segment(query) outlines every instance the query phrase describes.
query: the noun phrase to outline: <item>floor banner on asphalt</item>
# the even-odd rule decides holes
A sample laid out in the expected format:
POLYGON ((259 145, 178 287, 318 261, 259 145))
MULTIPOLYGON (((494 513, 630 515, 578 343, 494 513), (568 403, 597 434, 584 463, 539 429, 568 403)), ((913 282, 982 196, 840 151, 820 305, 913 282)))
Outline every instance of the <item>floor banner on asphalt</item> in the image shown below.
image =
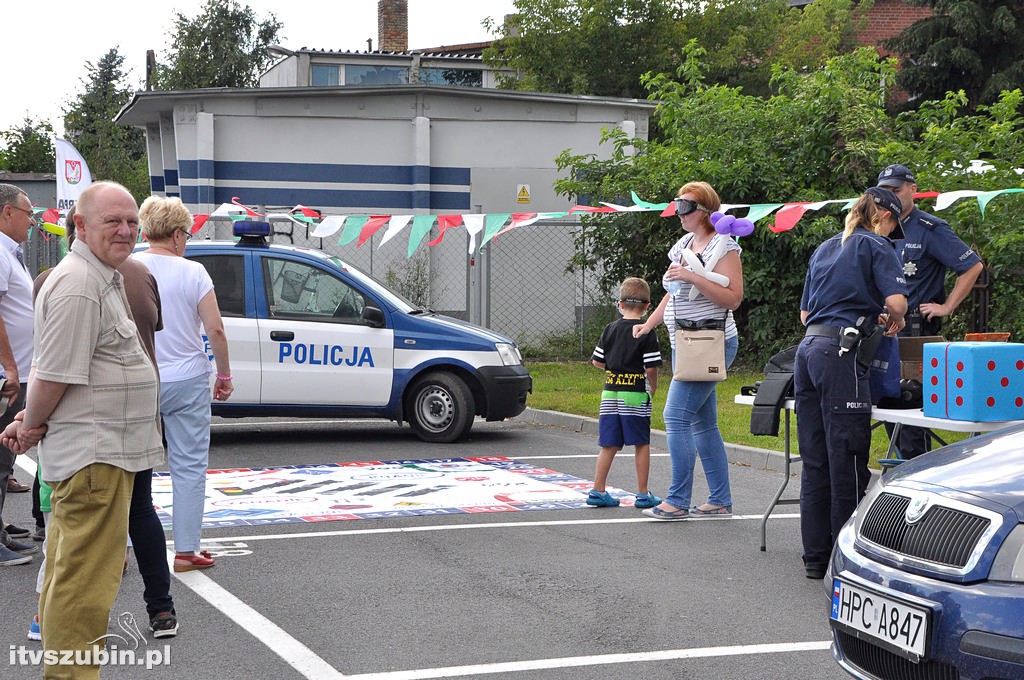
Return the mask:
MULTIPOLYGON (((568 509, 586 507, 585 499, 593 482, 505 457, 480 457, 358 462, 255 468, 208 470, 203 528, 450 514, 466 514, 568 509)), ((170 473, 154 473, 152 487, 154 502, 163 525, 170 527, 173 511, 170 473)), ((609 486, 609 493, 621 499, 622 505, 632 505, 634 495, 609 486)))

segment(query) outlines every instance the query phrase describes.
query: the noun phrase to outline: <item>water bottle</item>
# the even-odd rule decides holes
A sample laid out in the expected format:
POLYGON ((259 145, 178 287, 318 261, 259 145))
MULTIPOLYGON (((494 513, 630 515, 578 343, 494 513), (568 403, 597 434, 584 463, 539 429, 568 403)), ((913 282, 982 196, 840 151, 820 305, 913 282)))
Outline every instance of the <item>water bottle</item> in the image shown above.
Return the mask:
POLYGON ((681 292, 683 285, 683 281, 673 280, 666 281, 664 286, 667 292, 672 296, 677 296, 681 292))

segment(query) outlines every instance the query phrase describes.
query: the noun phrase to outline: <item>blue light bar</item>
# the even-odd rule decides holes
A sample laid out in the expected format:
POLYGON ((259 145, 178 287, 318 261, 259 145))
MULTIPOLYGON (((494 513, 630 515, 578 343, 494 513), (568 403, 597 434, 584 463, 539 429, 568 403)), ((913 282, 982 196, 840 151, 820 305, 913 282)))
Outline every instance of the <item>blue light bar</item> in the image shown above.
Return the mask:
POLYGON ((233 223, 233 234, 237 237, 268 237, 271 232, 270 222, 242 220, 233 223))

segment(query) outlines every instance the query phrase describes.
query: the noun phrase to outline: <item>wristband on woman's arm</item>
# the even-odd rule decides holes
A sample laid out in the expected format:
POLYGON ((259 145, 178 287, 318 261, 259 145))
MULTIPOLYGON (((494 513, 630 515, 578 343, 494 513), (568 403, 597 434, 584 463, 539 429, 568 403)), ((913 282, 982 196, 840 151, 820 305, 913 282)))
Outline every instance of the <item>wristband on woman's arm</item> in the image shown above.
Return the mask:
POLYGON ((233 376, 217 374, 216 379, 223 382, 228 382, 233 380, 233 376))

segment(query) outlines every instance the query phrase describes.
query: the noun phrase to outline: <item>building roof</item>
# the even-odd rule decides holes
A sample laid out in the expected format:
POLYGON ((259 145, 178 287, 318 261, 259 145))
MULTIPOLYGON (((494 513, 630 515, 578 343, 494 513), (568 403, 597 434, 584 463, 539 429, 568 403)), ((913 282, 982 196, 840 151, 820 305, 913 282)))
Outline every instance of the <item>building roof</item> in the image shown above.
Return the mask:
POLYGON ((161 113, 169 110, 178 102, 183 102, 211 97, 276 99, 297 97, 342 98, 365 96, 395 96, 414 94, 428 94, 433 96, 541 102, 564 104, 575 104, 586 103, 653 111, 656 105, 648 100, 503 90, 496 89, 416 84, 366 86, 247 88, 210 88, 168 91, 138 91, 116 116, 114 122, 119 124, 141 126, 158 121, 161 113))

